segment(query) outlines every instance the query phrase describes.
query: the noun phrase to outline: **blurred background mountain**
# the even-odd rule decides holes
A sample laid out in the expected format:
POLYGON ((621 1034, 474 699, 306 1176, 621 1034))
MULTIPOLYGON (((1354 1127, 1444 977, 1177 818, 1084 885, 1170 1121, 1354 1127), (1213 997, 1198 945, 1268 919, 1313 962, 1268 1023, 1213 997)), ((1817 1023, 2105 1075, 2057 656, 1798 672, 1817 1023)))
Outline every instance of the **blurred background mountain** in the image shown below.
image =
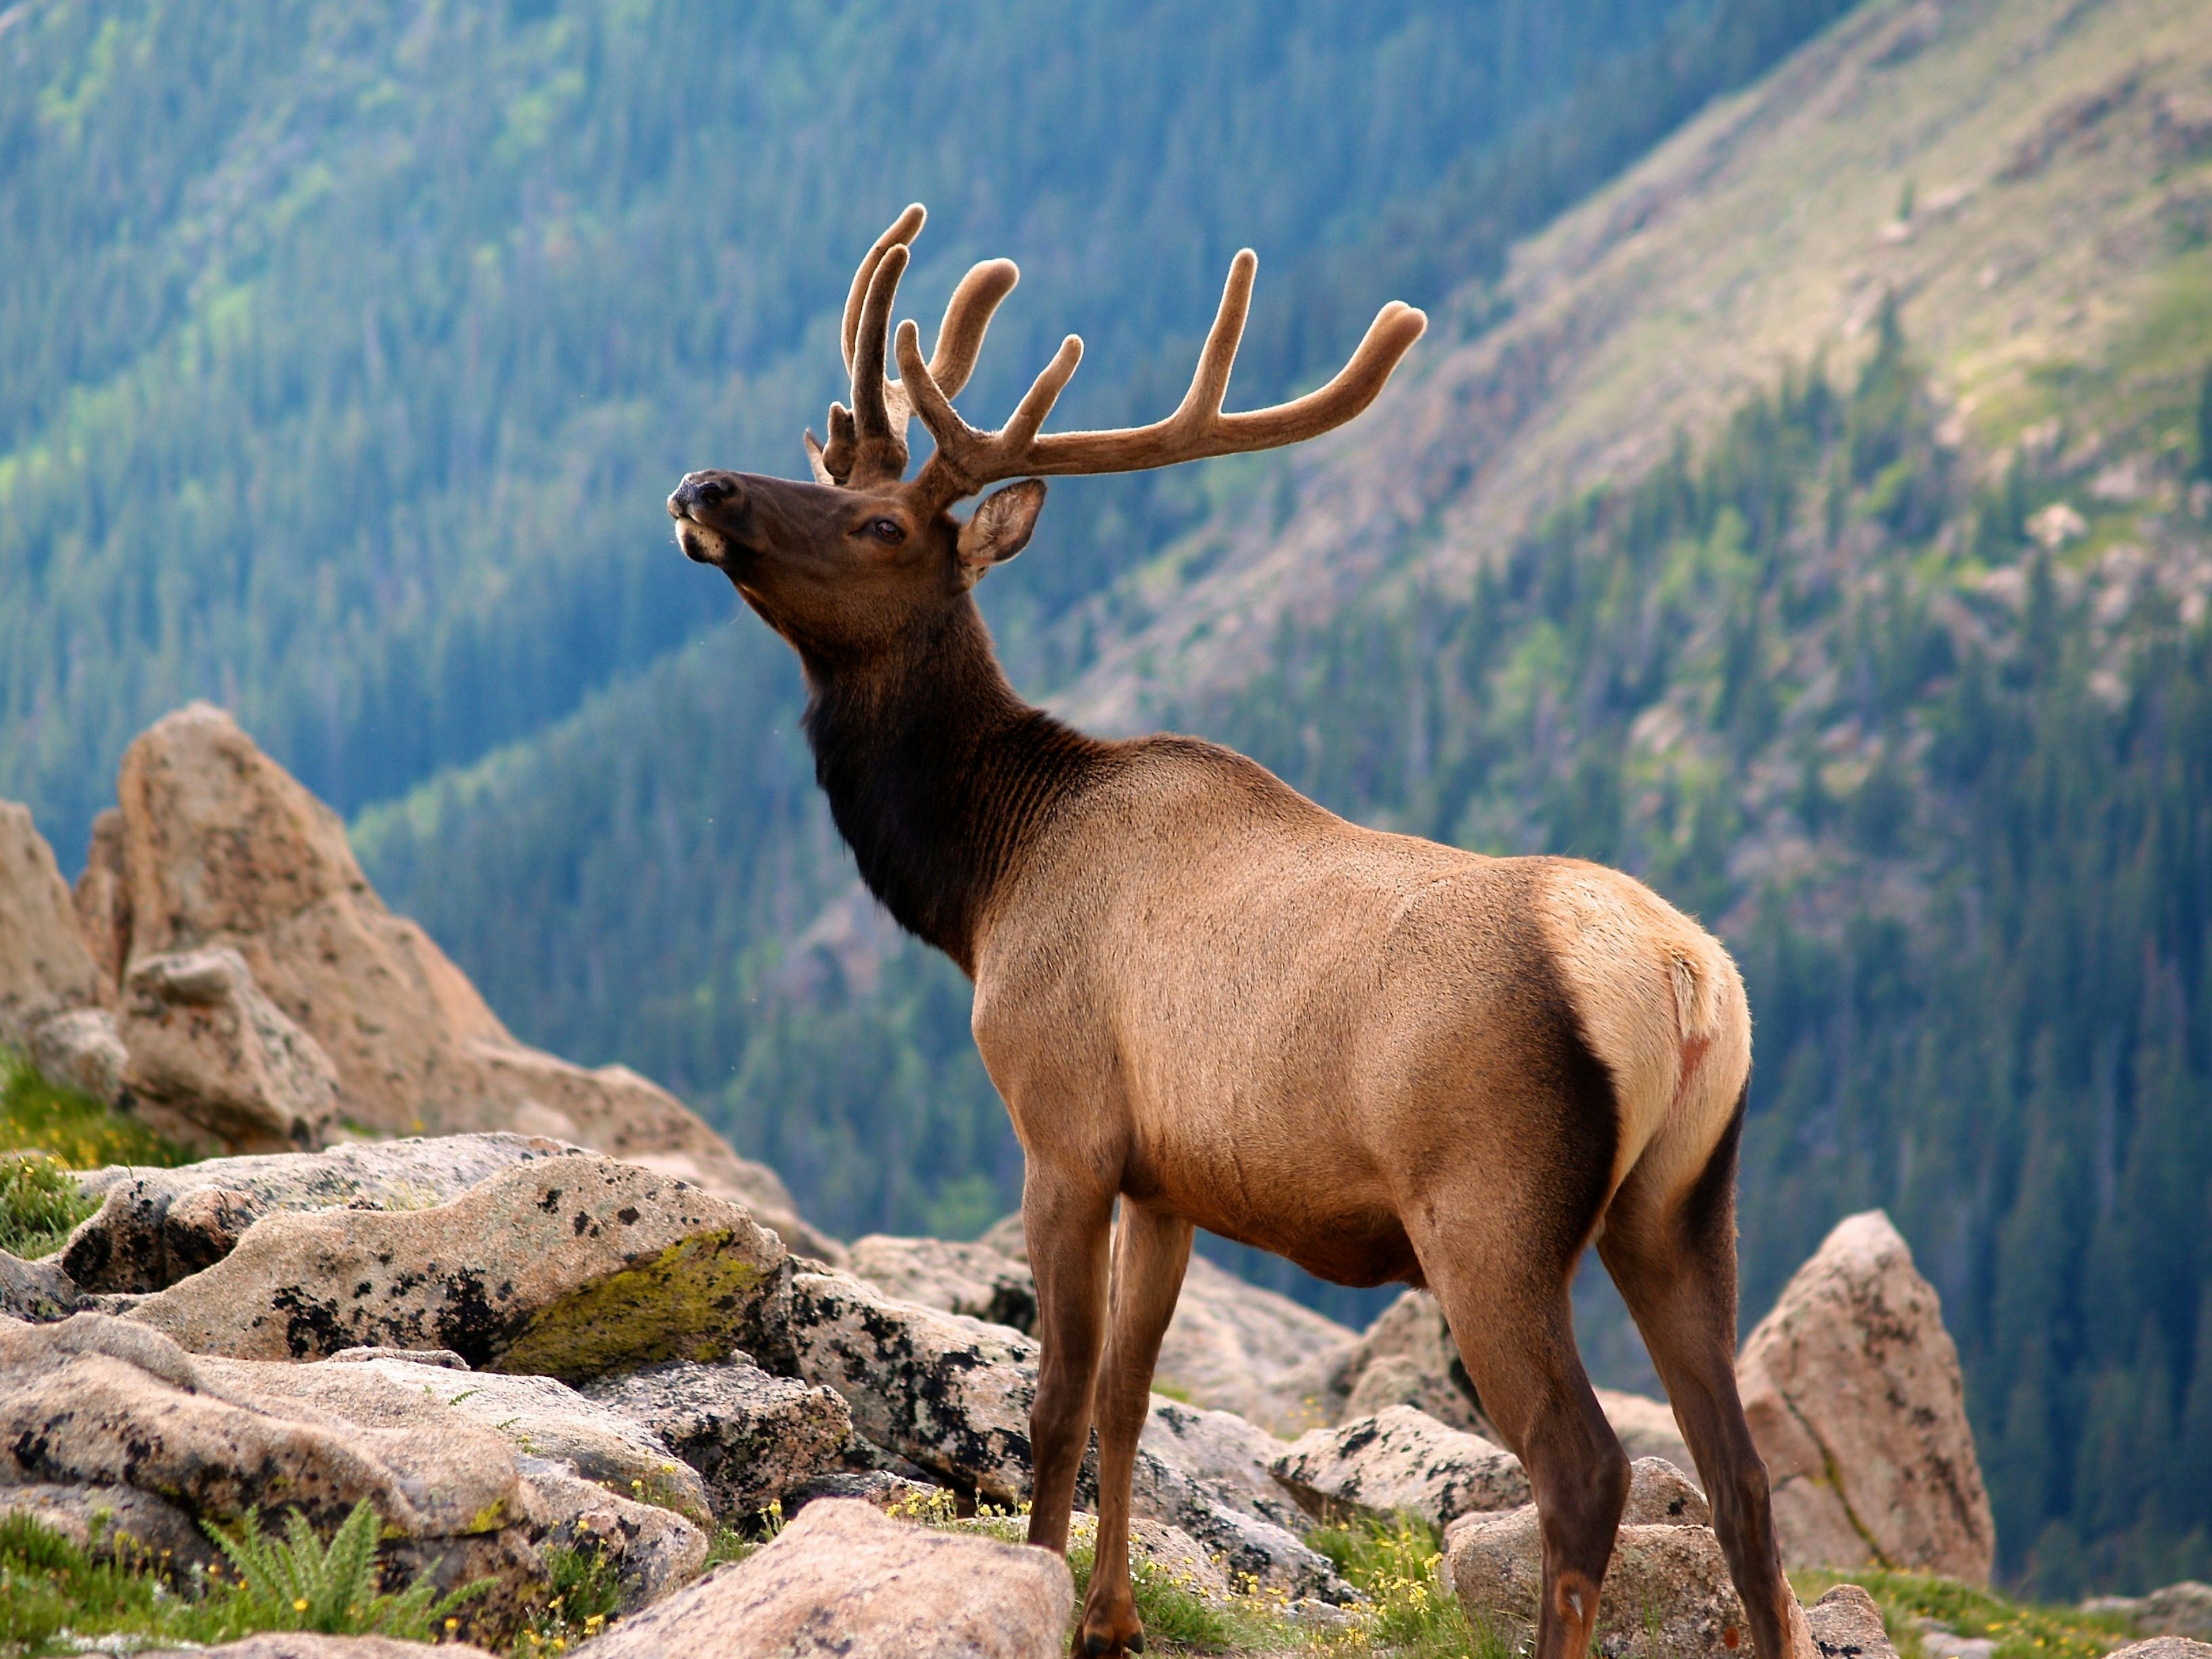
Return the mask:
MULTIPOLYGON (((131 735, 188 696, 210 696, 342 811, 386 897, 424 921, 526 1040, 654 1074, 781 1173, 823 1226, 972 1235, 1017 1200, 1020 1158, 968 1037, 966 984, 866 903, 812 787, 790 655, 670 546, 659 498, 692 465, 802 472, 797 434, 838 392, 834 320, 857 254, 908 199, 932 206, 905 308, 927 321, 969 260, 1007 253, 1024 270, 964 407, 995 419, 1068 329, 1090 343, 1066 422, 1146 419, 1174 403, 1236 246, 1261 252, 1260 298, 1231 397, 1255 403, 1329 373, 1385 298, 1429 307, 1433 331, 1374 414, 1311 452, 1059 485, 1036 545, 981 590, 1018 684, 1102 730, 1171 724, 1239 744, 1347 815, 1492 851, 1568 851, 1624 865, 1720 929, 1746 965, 1759 1053, 1743 1180, 1745 1310, 1753 1318, 1838 1216, 1885 1205, 1939 1286, 1963 1353, 2008 1575, 2049 1595, 2212 1574, 2212 7, 2187 0, 1589 0, 1346 8, 1299 4, 381 7, 327 0, 204 9, 30 3, 0 14, 0 794, 27 800, 70 866, 131 735)), ((1601 1379, 1650 1386, 1632 1330, 1593 1284, 1584 1334, 1601 1379)), ((1370 1304, 1218 1243, 1219 1258, 1349 1317, 1370 1304)))

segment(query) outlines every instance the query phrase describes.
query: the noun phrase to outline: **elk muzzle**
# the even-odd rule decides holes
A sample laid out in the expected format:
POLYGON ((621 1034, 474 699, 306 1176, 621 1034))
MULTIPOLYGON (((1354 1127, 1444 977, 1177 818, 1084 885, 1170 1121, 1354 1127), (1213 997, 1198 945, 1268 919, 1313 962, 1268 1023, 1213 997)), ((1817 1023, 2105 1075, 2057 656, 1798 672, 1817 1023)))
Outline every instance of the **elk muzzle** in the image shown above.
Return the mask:
POLYGON ((744 484, 737 475, 719 470, 689 472, 667 499, 667 510, 676 523, 678 544, 686 556, 696 562, 721 565, 732 550, 751 547, 751 504, 744 484))

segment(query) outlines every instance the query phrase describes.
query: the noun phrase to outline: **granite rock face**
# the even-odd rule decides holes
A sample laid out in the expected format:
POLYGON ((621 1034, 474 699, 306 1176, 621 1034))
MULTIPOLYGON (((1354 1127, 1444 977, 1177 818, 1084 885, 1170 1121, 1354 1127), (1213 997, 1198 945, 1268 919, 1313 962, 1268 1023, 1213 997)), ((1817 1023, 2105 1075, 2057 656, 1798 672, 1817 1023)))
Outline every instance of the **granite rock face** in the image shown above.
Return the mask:
POLYGON ((2202 1642, 2212 1642, 2212 1584, 2188 1579, 2152 1591, 2142 1596, 2104 1596, 2082 1602, 2083 1611, 2119 1616, 2130 1621, 2142 1637, 2178 1636, 2202 1642))
POLYGON ((2178 1636, 2159 1636, 2117 1649, 2106 1659, 2212 1659, 2212 1644, 2178 1636))
POLYGON ((772 1376, 740 1356, 711 1365, 678 1360, 585 1384, 586 1398, 638 1424, 697 1473, 715 1516, 733 1521, 748 1518, 835 1467, 851 1431, 852 1413, 845 1400, 833 1391, 795 1379, 772 1376))
POLYGON ((1034 1336, 1037 1313, 1036 1286, 1027 1264, 1010 1259, 986 1244, 951 1243, 934 1239, 869 1235, 848 1246, 845 1268, 894 1299, 1006 1326, 1034 1336))
POLYGON ((1269 1464, 1272 1474, 1306 1510, 1319 1519, 1339 1520, 1357 1513, 1383 1517, 1403 1510, 1442 1526, 1467 1513, 1512 1509, 1534 1501, 1523 1467, 1513 1455, 1472 1434, 1451 1429, 1408 1406, 1392 1406, 1374 1415, 1307 1433, 1269 1464))
POLYGON ((50 848, 35 829, 29 809, 16 803, 0 800, 0 1041, 27 1047, 35 1027, 55 1014, 112 1002, 112 988, 102 979, 79 927, 70 895, 50 848))
POLYGON ((226 946, 144 957, 133 963, 126 981, 117 1035, 127 1056, 122 1075, 137 1115, 155 1132, 178 1144, 214 1151, 276 1152, 318 1146, 335 1126, 337 1115, 337 1073, 320 1046, 259 991, 242 956, 226 946))
POLYGON ((517 1164, 569 1154, 579 1150, 542 1137, 488 1133, 343 1145, 317 1152, 215 1158, 172 1170, 111 1166, 80 1176, 85 1195, 101 1199, 101 1207, 73 1231, 60 1256, 71 1277, 88 1291, 147 1293, 159 1291, 223 1259, 256 1219, 276 1212, 349 1209, 412 1211, 448 1202, 517 1164))
POLYGON ((358 1346, 453 1349, 472 1365, 578 1380, 672 1358, 717 1358, 755 1335, 757 1314, 779 1282, 783 1246, 732 1204, 634 1166, 577 1153, 520 1164, 445 1204, 415 1211, 276 1212, 256 1221, 224 1259, 138 1304, 130 1316, 196 1352, 250 1358, 307 1359, 358 1346))
POLYGON ((1601 1408, 1631 1461, 1650 1456, 1661 1458, 1686 1472, 1695 1469, 1694 1461, 1668 1402, 1620 1390, 1599 1389, 1594 1390, 1601 1408))
POLYGON ((1863 1588, 1856 1584, 1839 1584, 1831 1589, 1804 1612, 1820 1659, 1897 1659, 1897 1651, 1887 1634, 1879 1607, 1863 1588))
POLYGON ((895 1522, 865 1503, 825 1500, 810 1504, 773 1542, 742 1563, 720 1569, 646 1612, 616 1625, 590 1646, 595 1659, 661 1659, 669 1655, 837 1654, 901 1656, 901 1659, 1056 1659, 1065 1650, 1073 1589, 1065 1562, 1048 1552, 895 1522))
POLYGON ((1248 1414, 1279 1434, 1292 1437, 1311 1430, 1375 1414, 1392 1406, 1408 1406, 1452 1428, 1495 1439, 1495 1431, 1482 1416, 1441 1306, 1427 1291, 1408 1290, 1363 1333, 1350 1336, 1271 1377, 1253 1400, 1248 1414))
MULTIPOLYGON (((192 1659, 493 1659, 484 1650, 463 1643, 447 1643, 434 1645, 383 1637, 343 1637, 301 1632, 265 1632, 214 1648, 189 1650, 192 1659)), ((149 1659, 185 1659, 186 1650, 147 1650, 149 1659)))
POLYGON ((1790 1566, 1876 1565, 1935 1573, 1986 1585, 1994 1559, 1994 1523, 1966 1412, 1957 1351, 1942 1322, 1936 1291, 1915 1269, 1908 1247, 1884 1214, 1872 1211, 1840 1222, 1747 1339, 1738 1365, 1746 1411, 1773 1480, 1775 1512, 1785 1561, 1790 1566))
POLYGON ((51 1257, 27 1261, 0 1250, 0 1316, 41 1323, 54 1321, 79 1310, 84 1302, 77 1286, 51 1257))

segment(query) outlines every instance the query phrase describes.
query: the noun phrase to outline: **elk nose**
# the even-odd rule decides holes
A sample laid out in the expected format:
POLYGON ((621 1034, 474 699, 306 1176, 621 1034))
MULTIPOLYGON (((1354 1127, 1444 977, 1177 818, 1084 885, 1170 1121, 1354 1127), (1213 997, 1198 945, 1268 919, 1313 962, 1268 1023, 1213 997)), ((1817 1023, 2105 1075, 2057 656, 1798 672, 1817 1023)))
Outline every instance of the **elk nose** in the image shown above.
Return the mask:
POLYGON ((695 472, 686 475, 668 499, 667 507, 672 517, 690 517, 696 509, 743 503, 744 491, 738 481, 728 474, 718 472, 695 472))

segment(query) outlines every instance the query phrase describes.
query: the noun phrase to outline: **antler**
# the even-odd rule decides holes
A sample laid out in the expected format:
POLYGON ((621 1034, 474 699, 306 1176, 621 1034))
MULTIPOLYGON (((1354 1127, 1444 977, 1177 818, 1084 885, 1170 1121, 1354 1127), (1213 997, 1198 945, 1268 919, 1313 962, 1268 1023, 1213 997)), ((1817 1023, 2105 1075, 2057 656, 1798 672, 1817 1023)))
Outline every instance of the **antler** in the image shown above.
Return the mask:
POLYGON ((1283 447, 1325 433, 1354 418, 1375 399, 1399 362, 1426 328, 1425 314, 1395 301, 1383 307, 1346 367, 1325 386, 1297 399, 1263 410, 1226 415, 1221 407, 1249 311, 1257 256, 1249 248, 1237 252, 1188 391, 1174 414, 1140 428, 1039 435, 1042 423, 1080 362, 1080 338, 1070 334, 1000 431, 985 434, 969 426, 951 405, 952 392, 921 360, 918 331, 911 320, 901 324, 896 342, 902 388, 938 446, 915 489, 941 494, 947 503, 998 480, 1020 475, 1069 475, 1148 470, 1191 459, 1283 447))
MULTIPOLYGON (((878 238, 856 271, 843 313, 841 347, 851 382, 853 410, 834 402, 829 413, 830 441, 825 447, 809 431, 804 439, 815 477, 822 483, 860 487, 902 478, 909 457, 905 434, 914 410, 907 386, 885 376, 885 347, 897 286, 909 260, 909 246, 927 220, 924 206, 915 203, 878 238)), ((992 314, 1018 281, 1018 268, 1008 259, 978 263, 966 274, 949 301, 927 372, 949 397, 965 386, 974 369, 992 314)))

